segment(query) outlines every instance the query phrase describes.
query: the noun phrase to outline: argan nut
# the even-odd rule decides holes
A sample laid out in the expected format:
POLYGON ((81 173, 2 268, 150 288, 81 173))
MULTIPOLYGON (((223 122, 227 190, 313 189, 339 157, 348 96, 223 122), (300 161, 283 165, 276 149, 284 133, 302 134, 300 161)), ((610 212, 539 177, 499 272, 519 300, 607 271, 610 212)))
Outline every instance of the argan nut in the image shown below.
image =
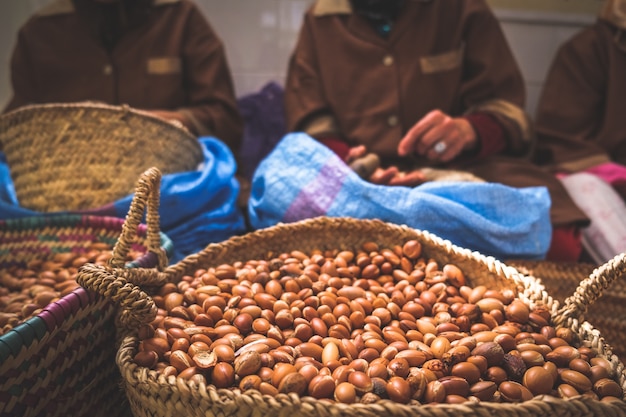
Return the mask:
POLYGON ((578 350, 572 346, 566 345, 568 346, 560 346, 556 347, 553 351, 545 355, 546 360, 553 362, 560 368, 566 368, 573 359, 580 358, 580 354, 578 350))
POLYGON ((624 394, 622 388, 614 381, 608 378, 603 378, 594 383, 593 388, 596 393, 600 398, 609 397, 616 397, 621 398, 624 394))
POLYGON ((360 371, 356 371, 348 374, 348 381, 354 386, 356 391, 359 396, 361 396, 367 392, 373 391, 373 384, 371 378, 364 372, 360 371))
POLYGON ((592 384, 590 379, 583 374, 577 371, 567 369, 560 372, 560 377, 563 382, 572 386, 578 390, 579 392, 584 393, 592 389, 592 384))
POLYGON ((305 378, 302 374, 296 372, 287 374, 280 382, 278 388, 279 392, 284 393, 295 393, 299 395, 303 395, 307 388, 307 382, 305 378))
POLYGON ((424 401, 427 403, 444 403, 446 395, 446 391, 445 387, 439 380, 435 380, 428 383, 424 395, 424 401))
POLYGON ((319 374, 312 379, 308 386, 308 394, 313 397, 318 399, 327 398, 332 398, 335 390, 336 385, 334 379, 329 375, 325 375, 319 374))
POLYGON ((417 259, 421 256, 422 250, 422 246, 420 242, 416 240, 409 240, 404 244, 402 248, 402 252, 407 258, 412 259, 417 259))
POLYGON ((500 384, 498 388, 501 395, 502 399, 508 402, 519 402, 531 400, 533 398, 533 394, 526 387, 519 383, 512 381, 505 381, 500 384))
POLYGON ((447 376, 440 379, 439 380, 445 388, 446 395, 457 395, 463 397, 467 397, 469 393, 470 386, 467 380, 463 378, 454 376, 447 376))
POLYGON ((563 398, 569 398, 577 396, 581 394, 572 386, 568 384, 561 384, 557 387, 557 391, 559 395, 563 398))
POLYGON ((530 368, 524 373, 523 380, 523 385, 531 391, 535 395, 549 394, 552 390, 553 384, 552 376, 549 371, 540 366, 535 366, 530 368))
POLYGON ((298 373, 297 369, 294 365, 286 363, 277 363, 274 368, 274 371, 272 377, 272 381, 271 381, 274 386, 279 387, 282 380, 288 375, 292 373, 298 373))
POLYGON ((400 403, 405 404, 409 402, 411 398, 411 388, 408 381, 400 377, 395 376, 390 378, 386 385, 387 394, 391 400, 400 403))
POLYGON ((529 318, 530 310, 527 305, 520 300, 513 300, 505 309, 505 315, 506 319, 517 323, 524 324, 528 322, 529 318))
POLYGON ((236 358, 234 362, 234 370, 236 374, 240 377, 242 377, 256 373, 261 367, 261 357, 259 353, 251 350, 252 351, 246 351, 236 358))
POLYGON ((488 366, 495 366, 500 364, 503 360, 505 355, 504 351, 501 346, 497 343, 493 342, 484 342, 472 350, 471 354, 474 356, 483 356, 487 361, 488 366))
POLYGON ((214 350, 211 352, 207 351, 200 351, 195 354, 192 358, 193 363, 199 368, 204 369, 209 369, 214 367, 218 362, 218 357, 214 350))
POLYGON ((498 387, 494 382, 488 381, 480 381, 470 386, 470 395, 475 397, 483 401, 491 401, 498 388, 498 387))
POLYGON ((481 376, 481 373, 477 366, 472 363, 468 362, 462 362, 454 365, 451 369, 450 374, 453 376, 464 378, 470 385, 478 382, 481 376))
POLYGON ((170 364, 176 368, 180 373, 186 369, 195 365, 192 359, 186 352, 179 350, 171 352, 169 360, 170 364))
POLYGON ((350 404, 355 402, 356 398, 356 391, 353 385, 348 382, 341 383, 335 388, 334 397, 337 402, 350 404))
POLYGON ((240 382, 239 387, 242 391, 246 391, 252 389, 258 390, 262 381, 260 377, 257 375, 248 375, 243 378, 242 378, 240 382))
POLYGON ((229 363, 221 362, 214 367, 212 374, 211 381, 217 388, 227 388, 233 386, 235 381, 235 372, 233 367, 229 363))
POLYGON ((154 369, 157 363, 159 358, 156 352, 152 351, 139 351, 134 357, 134 362, 139 366, 154 369))

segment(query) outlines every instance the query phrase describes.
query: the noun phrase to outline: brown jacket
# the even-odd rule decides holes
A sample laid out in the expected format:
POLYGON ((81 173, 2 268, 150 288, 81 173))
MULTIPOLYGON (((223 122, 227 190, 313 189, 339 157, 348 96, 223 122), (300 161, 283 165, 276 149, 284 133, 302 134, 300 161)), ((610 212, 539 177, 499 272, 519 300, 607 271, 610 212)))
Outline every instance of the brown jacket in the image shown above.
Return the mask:
MULTIPOLYGON (((504 129, 507 145, 503 154, 478 160, 465 157, 445 167, 469 171, 488 181, 499 182, 513 186, 548 185, 553 199, 560 201, 551 209, 554 224, 586 223, 586 217, 573 203, 561 185, 549 174, 533 166, 526 158, 532 147, 534 136, 529 119, 524 111, 525 91, 523 79, 496 18, 483 0, 408 0, 387 40, 380 37, 366 20, 353 12, 349 0, 318 0, 306 13, 297 44, 289 64, 285 93, 286 114, 289 131, 304 131, 314 137, 337 133, 352 146, 362 144, 388 162, 398 165, 397 145, 408 130, 431 110, 438 109, 454 117, 474 112, 485 112, 495 117, 504 129)), ((426 159, 420 158, 410 162, 419 166, 431 165, 426 159)))
POLYGON ((29 19, 20 30, 11 61, 13 96, 4 111, 8 111, 27 104, 54 102, 98 101, 110 104, 127 104, 135 108, 147 110, 167 110, 183 112, 192 122, 194 130, 200 135, 214 135, 236 150, 240 143, 243 127, 237 107, 232 80, 222 43, 198 8, 190 0, 155 0, 148 21, 126 33, 109 53, 87 24, 77 15, 71 0, 56 0, 29 19))
POLYGON ((601 18, 596 23, 580 32, 560 47, 549 71, 539 103, 536 121, 538 139, 536 160, 539 164, 548 165, 552 171, 576 172, 611 160, 626 166, 626 114, 625 110, 626 84, 626 19, 618 27, 619 21, 610 22, 601 18))

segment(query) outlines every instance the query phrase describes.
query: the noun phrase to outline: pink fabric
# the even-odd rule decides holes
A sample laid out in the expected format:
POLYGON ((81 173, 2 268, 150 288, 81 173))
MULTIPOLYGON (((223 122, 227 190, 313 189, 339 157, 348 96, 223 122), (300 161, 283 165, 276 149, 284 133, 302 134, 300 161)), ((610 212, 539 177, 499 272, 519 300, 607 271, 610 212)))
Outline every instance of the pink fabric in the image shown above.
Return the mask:
POLYGON ((626 167, 622 165, 611 162, 606 162, 608 163, 601 164, 588 169, 585 172, 595 175, 613 186, 613 187, 620 195, 624 199, 626 199, 626 167))

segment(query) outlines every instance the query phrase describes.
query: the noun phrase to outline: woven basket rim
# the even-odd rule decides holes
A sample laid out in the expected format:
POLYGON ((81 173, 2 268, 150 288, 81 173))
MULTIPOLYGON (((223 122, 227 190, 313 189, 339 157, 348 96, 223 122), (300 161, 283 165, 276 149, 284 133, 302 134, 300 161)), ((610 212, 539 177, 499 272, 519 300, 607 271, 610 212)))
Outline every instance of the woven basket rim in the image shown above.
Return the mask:
MULTIPOLYGON (((617 412, 626 413, 626 406, 625 402, 605 403, 581 397, 566 399, 551 397, 542 397, 525 402, 512 404, 483 402, 476 404, 467 403, 459 405, 443 404, 416 407, 383 400, 384 406, 379 403, 367 405, 363 404, 342 404, 313 401, 311 397, 299 397, 293 394, 279 394, 280 397, 263 396, 257 391, 242 391, 229 389, 219 389, 210 383, 198 385, 190 381, 181 381, 173 377, 168 378, 146 368, 139 367, 131 361, 131 353, 135 351, 138 341, 132 330, 124 329, 121 334, 123 341, 117 356, 118 366, 128 386, 143 385, 143 395, 149 390, 155 394, 171 390, 178 392, 184 386, 185 398, 203 401, 210 397, 209 403, 215 406, 225 406, 230 411, 242 397, 241 404, 253 404, 260 401, 259 408, 266 408, 281 403, 282 407, 293 406, 320 409, 322 415, 350 415, 352 410, 357 415, 384 414, 388 407, 399 411, 398 415, 429 415, 431 409, 433 416, 444 412, 461 414, 474 411, 478 414, 483 413, 511 412, 517 415, 537 415, 550 414, 550 410, 540 408, 553 406, 575 409, 598 409, 608 414, 617 412)), ((529 286, 531 292, 536 292, 536 301, 550 307, 552 318, 556 313, 559 304, 547 294, 542 284, 534 277, 522 274, 517 269, 489 256, 454 245, 449 241, 427 231, 377 220, 319 217, 287 224, 283 223, 243 235, 233 237, 223 242, 210 244, 200 252, 188 256, 175 265, 170 266, 169 272, 173 274, 179 269, 186 271, 198 264, 205 266, 208 258, 212 262, 218 262, 223 258, 228 259, 230 249, 236 251, 261 239, 266 235, 273 233, 286 235, 313 226, 329 227, 329 235, 332 231, 331 224, 344 222, 364 224, 386 228, 392 231, 406 231, 415 232, 434 246, 439 245, 457 255, 466 257, 468 261, 481 263, 494 274, 502 274, 497 278, 516 281, 518 279, 529 286)), ((620 385, 624 391, 624 378, 623 365, 618 363, 616 370, 620 385)), ((585 321, 581 326, 584 330, 586 336, 595 329, 585 321)), ((518 298, 528 300, 523 294, 517 293, 518 298)), ((334 245, 333 239, 329 238, 330 245, 334 245)), ((275 239, 280 244, 284 243, 279 239, 275 239)), ((210 262, 210 266, 219 266, 210 262)), ((581 342, 589 341, 585 337, 581 342)))
MULTIPOLYGON (((46 112, 62 114, 70 114, 80 110, 85 110, 98 111, 112 116, 127 115, 145 123, 157 124, 165 128, 169 129, 197 144, 197 151, 201 153, 201 148, 195 136, 191 134, 188 130, 146 111, 129 106, 124 104, 120 105, 111 105, 103 103, 90 101, 82 101, 80 102, 57 102, 38 104, 31 104, 22 106, 4 114, 0 115, 0 123, 4 123, 19 122, 28 117, 46 112)), ((0 138, 3 136, 0 131, 0 138)))
POLYGON ((119 106, 90 102, 52 103, 27 105, 0 116, 0 139, 10 171, 17 198, 22 207, 39 212, 50 213, 93 209, 110 203, 133 193, 137 175, 154 165, 167 174, 196 171, 205 157, 203 144, 184 127, 144 111, 124 105, 119 106))
MULTIPOLYGON (((43 338, 47 333, 54 332, 66 320, 77 314, 80 310, 89 308, 91 304, 101 302, 102 297, 84 288, 79 287, 59 300, 51 303, 43 309, 41 313, 24 321, 0 337, 0 342, 9 347, 15 357, 28 345, 28 339, 32 343, 43 338), (42 314, 47 316, 49 320, 42 320, 42 314), (19 343, 19 350, 16 351, 17 347, 15 341, 19 343), (14 341, 8 344, 8 338, 14 341), (73 306, 69 310, 68 306, 73 306)), ((61 214, 57 215, 33 216, 20 218, 0 220, 0 234, 45 229, 60 231, 83 228, 93 228, 95 236, 101 235, 105 232, 121 232, 126 220, 117 217, 74 214, 61 214)), ((145 267, 156 263, 156 257, 149 253, 146 245, 146 253, 141 257, 126 264, 126 268, 145 267)), ((168 257, 173 253, 173 241, 165 234, 160 231, 161 247, 168 257)), ((139 237, 146 237, 147 229, 146 224, 140 224, 137 232, 139 237)), ((0 260, 0 271, 7 261, 0 260)), ((0 354, 0 365, 7 358, 0 354)), ((4 243, 0 238, 0 249, 4 243)))

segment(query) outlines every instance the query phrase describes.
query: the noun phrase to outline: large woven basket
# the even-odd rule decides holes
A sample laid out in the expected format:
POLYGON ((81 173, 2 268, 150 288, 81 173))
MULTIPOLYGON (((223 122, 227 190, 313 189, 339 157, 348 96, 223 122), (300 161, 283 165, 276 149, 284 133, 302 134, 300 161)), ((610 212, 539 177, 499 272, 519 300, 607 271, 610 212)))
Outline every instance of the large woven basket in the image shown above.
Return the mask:
MULTIPOLYGON (((453 263, 462 269, 471 285, 484 285, 494 289, 513 289, 529 307, 542 306, 549 310, 557 327, 566 327, 574 331, 584 345, 596 349, 599 355, 609 360, 623 391, 626 387, 624 367, 590 323, 578 320, 581 310, 595 299, 592 289, 600 278, 592 276, 586 286, 582 286, 576 296, 562 310, 537 279, 521 274, 517 270, 489 257, 458 247, 427 232, 379 221, 321 217, 290 224, 281 224, 211 245, 160 272, 153 269, 117 269, 85 264, 79 272, 78 281, 81 285, 119 301, 122 305, 120 334, 122 338, 116 361, 123 377, 125 390, 135 417, 146 416, 287 416, 291 415, 316 417, 329 416, 504 416, 626 416, 626 401, 602 402, 583 396, 568 399, 540 396, 522 403, 474 403, 413 406, 384 400, 371 404, 342 404, 289 394, 268 396, 254 390, 244 391, 223 389, 162 374, 137 365, 133 359, 138 350, 139 341, 138 330, 140 324, 149 322, 156 316, 156 305, 145 289, 180 282, 182 277, 199 269, 253 259, 266 259, 284 252, 297 251, 308 253, 314 250, 341 249, 353 250, 372 240, 382 247, 400 245, 413 238, 422 243, 424 256, 442 263, 453 263), (127 287, 135 287, 131 297, 127 287)), ((608 285, 611 279, 602 282, 608 285)))
MULTIPOLYGON (((116 346, 115 304, 109 299, 80 287, 59 300, 50 304, 40 313, 0 336, 0 416, 22 417, 45 416, 126 416, 130 414, 124 391, 120 387, 121 376, 115 364, 116 346)), ((35 260, 48 260, 58 253, 83 253, 94 243, 104 243, 117 247, 118 256, 112 258, 110 263, 120 268, 147 268, 168 263, 166 257, 172 250, 172 242, 164 235, 143 225, 133 225, 135 234, 129 245, 119 248, 120 236, 127 224, 123 219, 80 215, 56 215, 0 221, 0 274, 14 266, 24 266, 35 260), (125 263, 124 259, 131 249, 135 253, 144 254, 131 262, 125 263)), ((135 198, 140 199, 147 192, 139 183, 135 198)))
POLYGON ((40 212, 70 211, 100 207, 132 193, 137 178, 148 168, 156 166, 164 173, 184 172, 196 169, 202 158, 202 151, 197 139, 185 129, 164 120, 125 106, 113 106, 87 102, 62 104, 58 103, 26 106, 0 116, 0 143, 6 155, 18 200, 22 207, 40 212))

